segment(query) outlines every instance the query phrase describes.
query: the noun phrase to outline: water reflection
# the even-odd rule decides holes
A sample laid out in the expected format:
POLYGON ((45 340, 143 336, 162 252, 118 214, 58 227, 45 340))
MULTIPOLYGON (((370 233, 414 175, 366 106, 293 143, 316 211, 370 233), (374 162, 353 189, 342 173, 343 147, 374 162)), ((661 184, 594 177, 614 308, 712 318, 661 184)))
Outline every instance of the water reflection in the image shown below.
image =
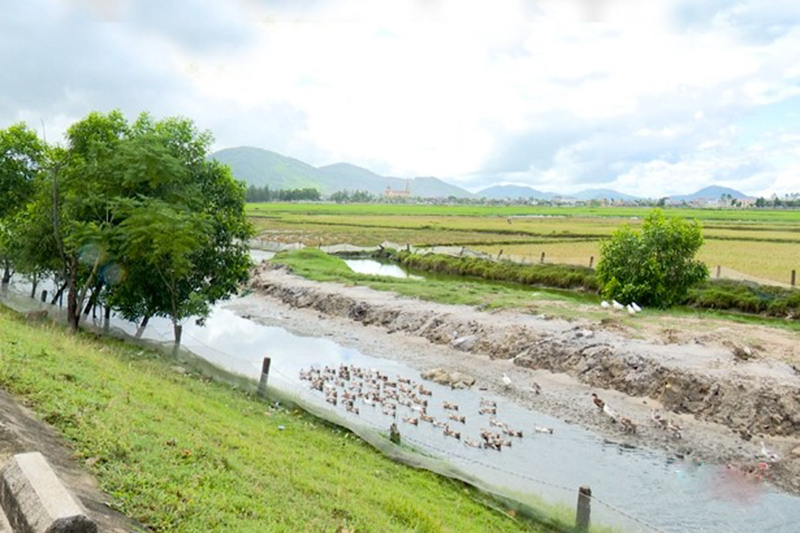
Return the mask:
POLYGON ((384 263, 371 259, 346 259, 344 261, 350 269, 354 272, 367 275, 373 275, 406 279, 415 279, 420 280, 425 279, 421 276, 410 274, 396 264, 384 263))
MULTIPOLYGON (((578 485, 589 485, 600 499, 667 531, 796 531, 795 524, 800 522, 800 498, 785 494, 752 479, 737 479, 722 465, 701 463, 692 459, 665 458, 663 454, 607 441, 582 428, 477 391, 455 390, 426 381, 433 394, 428 413, 439 419, 447 419, 442 401, 459 404, 459 414, 467 416, 466 425, 456 424, 464 437, 480 440, 480 429, 491 429, 487 417, 477 415, 481 396, 493 399, 498 403, 497 418, 524 432, 523 439, 515 439, 512 447, 501 452, 470 448, 459 441, 443 436, 441 429, 422 423, 417 427, 399 422, 401 433, 430 451, 447 456, 452 463, 490 482, 517 491, 543 494, 550 500, 573 506, 578 485), (534 433, 534 425, 554 428, 553 435, 534 433), (564 492, 553 486, 575 488, 564 492)), ((337 366, 342 363, 378 370, 382 373, 422 381, 419 372, 394 361, 370 356, 341 346, 327 339, 296 336, 279 327, 263 326, 242 318, 227 309, 217 308, 204 327, 186 324, 186 346, 218 365, 258 379, 262 357, 269 356, 272 362, 271 383, 326 407, 321 393, 312 392, 306 383, 298 379, 299 370, 313 366, 337 366)), ((360 405, 359 417, 333 407, 339 415, 385 430, 393 419, 366 405, 360 405)), ((626 530, 647 529, 595 504, 592 512, 597 521, 624 525, 626 530)), ((169 323, 157 324, 155 329, 169 333, 169 323)), ((397 418, 415 413, 399 408, 397 418)))

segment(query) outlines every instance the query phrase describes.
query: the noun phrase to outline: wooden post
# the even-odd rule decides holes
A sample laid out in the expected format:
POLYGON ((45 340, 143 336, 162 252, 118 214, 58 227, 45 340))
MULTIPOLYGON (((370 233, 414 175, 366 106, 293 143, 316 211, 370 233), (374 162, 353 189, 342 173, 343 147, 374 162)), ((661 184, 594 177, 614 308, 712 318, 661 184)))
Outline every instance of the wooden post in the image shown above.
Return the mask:
POLYGON ((262 369, 257 394, 262 397, 266 397, 266 390, 271 360, 269 357, 264 357, 262 361, 262 369))
POLYGON ((589 268, 593 268, 594 256, 590 256, 589 267, 589 268))
POLYGON ((793 288, 796 284, 796 270, 793 269, 791 272, 791 286, 793 286, 793 288))
POLYGON ((401 441, 400 434, 397 426, 396 423, 392 423, 389 430, 390 432, 390 441, 395 444, 399 445, 401 441))
POLYGON ((408 242, 406 246, 406 251, 409 252, 410 252, 410 245, 408 242))
POLYGON ((718 280, 721 276, 721 267, 719 264, 716 269, 716 277, 718 280))
POLYGON ((498 254, 497 259, 499 260, 501 257, 503 253, 503 249, 501 249, 498 254))
POLYGON ((576 531, 587 532, 589 529, 590 524, 591 502, 591 488, 587 486, 579 487, 578 496, 576 518, 576 531))
POLYGON ((47 294, 48 294, 47 290, 43 290, 41 294, 41 300, 42 302, 46 302, 47 298, 47 294))
POLYGON ((541 254, 540 263, 542 263, 542 265, 545 261, 545 253, 544 250, 541 254))

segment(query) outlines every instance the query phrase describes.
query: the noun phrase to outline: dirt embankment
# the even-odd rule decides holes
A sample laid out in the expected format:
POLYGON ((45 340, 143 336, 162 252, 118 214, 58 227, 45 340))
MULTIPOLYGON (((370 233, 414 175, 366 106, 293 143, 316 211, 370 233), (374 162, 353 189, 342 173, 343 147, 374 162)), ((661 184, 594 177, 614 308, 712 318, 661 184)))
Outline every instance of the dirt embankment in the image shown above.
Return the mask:
POLYGON ((584 426, 618 443, 665 450, 668 455, 690 456, 702 462, 722 463, 752 473, 764 459, 762 441, 780 457, 769 466, 766 477, 780 487, 800 495, 800 378, 793 365, 800 364, 800 344, 797 333, 708 319, 638 316, 624 324, 611 310, 603 320, 575 320, 551 319, 517 311, 486 312, 470 307, 431 303, 361 287, 311 281, 262 263, 250 280, 255 293, 225 306, 248 318, 267 325, 279 326, 300 335, 323 336, 366 353, 400 361, 421 371, 438 367, 476 377, 475 388, 507 396, 522 406, 584 426), (598 392, 619 413, 637 424, 636 432, 626 432, 593 405, 591 393, 598 392), (657 414, 682 428, 677 432, 669 430, 652 419, 657 414), (506 387, 500 378, 506 372, 514 383, 506 387))
POLYGON ((309 308, 328 315, 348 318, 361 324, 379 326, 390 332, 405 332, 460 351, 486 355, 490 358, 509 359, 521 367, 567 373, 592 386, 615 389, 630 395, 655 398, 669 411, 692 414, 699 419, 719 423, 739 432, 746 439, 755 434, 800 436, 800 377, 792 366, 784 362, 759 357, 744 361, 735 355, 745 344, 735 338, 724 339, 718 344, 702 344, 697 341, 683 344, 661 344, 646 340, 630 338, 616 328, 612 318, 607 324, 553 320, 512 312, 485 313, 466 307, 458 307, 401 299, 357 287, 346 289, 329 284, 316 284, 264 265, 253 277, 253 287, 294 307, 309 308))

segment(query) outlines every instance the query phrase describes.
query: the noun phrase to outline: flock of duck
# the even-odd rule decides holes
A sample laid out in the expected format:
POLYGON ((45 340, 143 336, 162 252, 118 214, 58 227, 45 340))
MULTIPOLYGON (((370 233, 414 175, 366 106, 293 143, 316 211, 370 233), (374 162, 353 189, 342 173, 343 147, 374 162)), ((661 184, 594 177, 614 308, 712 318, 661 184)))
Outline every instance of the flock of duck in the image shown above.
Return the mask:
MULTIPOLYGON (((523 439, 523 432, 496 418, 498 405, 492 400, 481 398, 477 415, 487 422, 489 427, 480 429, 480 441, 461 434, 466 427, 467 415, 461 413, 457 404, 445 401, 440 404, 446 418, 437 418, 428 412, 433 405, 433 392, 414 380, 397 376, 393 379, 377 370, 342 364, 338 368, 326 366, 322 368, 313 367, 306 370, 300 370, 299 376, 301 380, 309 382, 310 388, 323 394, 327 402, 359 416, 361 408, 373 409, 393 418, 394 424, 398 422, 415 426, 426 423, 441 429, 443 435, 461 441, 465 446, 500 451, 505 447, 511 447, 514 439, 523 439)), ((534 426, 535 433, 553 434, 553 428, 534 426)))

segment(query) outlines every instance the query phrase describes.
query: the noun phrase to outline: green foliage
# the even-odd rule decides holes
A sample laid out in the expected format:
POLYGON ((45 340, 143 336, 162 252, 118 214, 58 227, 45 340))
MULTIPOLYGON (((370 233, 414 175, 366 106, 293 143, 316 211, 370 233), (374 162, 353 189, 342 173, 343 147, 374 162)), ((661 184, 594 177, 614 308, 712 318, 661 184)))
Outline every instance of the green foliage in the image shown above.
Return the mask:
POLYGON ((18 123, 0 131, 0 192, 0 221, 10 214, 17 212, 28 200, 34 190, 34 180, 40 172, 46 160, 46 146, 38 137, 35 131, 31 130, 23 123, 18 123))
POLYGON ((18 270, 27 268, 29 258, 22 256, 19 230, 25 219, 23 214, 27 203, 35 191, 35 182, 40 175, 47 156, 46 145, 38 139, 36 132, 30 129, 23 122, 0 130, 0 264, 3 270, 2 282, 7 284, 12 274, 12 264, 18 270))
POLYGON ((307 201, 319 201, 321 197, 319 190, 315 188, 284 189, 270 190, 269 186, 259 187, 251 185, 247 188, 246 195, 246 200, 248 203, 259 202, 280 201, 284 202, 307 201))
POLYGON ((747 313, 759 314, 783 318, 800 319, 800 290, 763 285, 747 282, 728 280, 711 280, 690 289, 685 302, 689 306, 708 309, 735 310, 747 313))
POLYGON ((507 261, 495 261, 478 258, 461 258, 437 254, 428 254, 422 255, 401 251, 394 254, 394 258, 403 265, 421 270, 466 276, 473 276, 489 280, 519 283, 554 288, 587 290, 594 291, 599 288, 592 270, 585 267, 549 264, 525 265, 507 261))
POLYGON ((68 314, 71 327, 76 330, 87 295, 114 307, 130 320, 158 315, 171 317, 174 322, 194 314, 202 321, 213 303, 232 295, 246 279, 250 262, 246 242, 253 232, 244 214, 244 185, 232 179, 228 168, 208 158, 212 135, 199 131, 189 119, 177 117, 157 121, 143 113, 131 125, 118 110, 105 114, 93 112, 68 128, 66 148, 49 151, 51 163, 47 172, 40 171, 45 148, 25 126, 14 126, 0 133, 0 146, 8 144, 7 157, 0 160, 0 179, 16 187, 8 196, 20 204, 11 220, 0 221, 0 241, 17 251, 12 259, 16 268, 37 274, 50 273, 68 290, 68 314))
POLYGON ((625 225, 613 233, 611 238, 601 243, 601 258, 598 263, 596 273, 605 297, 616 299, 624 303, 636 302, 642 305, 661 307, 668 307, 681 302, 686 296, 688 288, 708 277, 708 268, 694 257, 703 243, 701 228, 697 222, 690 223, 680 218, 665 218, 660 210, 654 210, 645 217, 641 233, 625 225))

